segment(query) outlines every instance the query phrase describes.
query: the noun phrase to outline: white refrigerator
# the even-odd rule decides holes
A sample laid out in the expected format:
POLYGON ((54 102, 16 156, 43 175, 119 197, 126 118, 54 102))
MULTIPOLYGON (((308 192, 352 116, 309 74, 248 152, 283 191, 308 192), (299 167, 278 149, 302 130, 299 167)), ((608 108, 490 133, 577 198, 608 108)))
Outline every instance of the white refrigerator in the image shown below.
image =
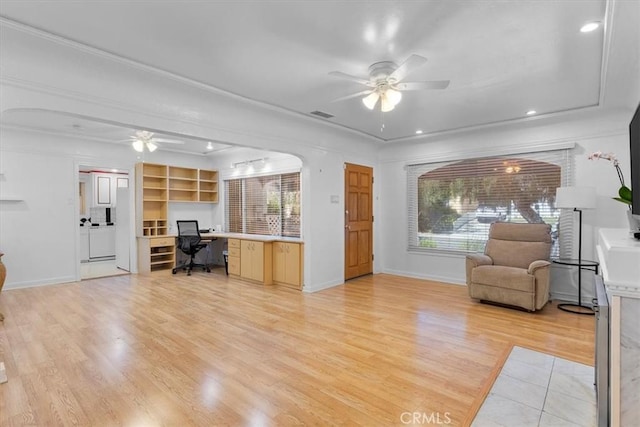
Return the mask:
POLYGON ((118 187, 116 191, 116 211, 115 216, 116 236, 115 240, 116 262, 116 267, 126 271, 130 271, 130 251, 131 229, 130 218, 131 220, 131 205, 129 195, 129 188, 125 187, 118 187))

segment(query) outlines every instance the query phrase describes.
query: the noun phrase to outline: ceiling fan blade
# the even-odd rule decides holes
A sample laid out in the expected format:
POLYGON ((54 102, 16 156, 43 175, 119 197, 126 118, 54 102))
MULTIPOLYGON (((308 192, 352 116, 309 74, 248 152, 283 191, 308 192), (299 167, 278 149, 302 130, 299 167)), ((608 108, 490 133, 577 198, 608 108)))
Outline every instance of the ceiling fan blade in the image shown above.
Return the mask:
POLYGON ((333 71, 328 74, 335 77, 341 78, 355 82, 365 85, 373 87, 374 83, 370 82, 369 80, 354 76, 338 71, 333 71))
POLYGON ((373 90, 365 90, 360 92, 341 97, 333 100, 330 102, 337 102, 361 96, 367 95, 373 92, 373 90))
POLYGON ((399 82, 403 80, 407 75, 415 69, 423 65, 427 62, 427 59, 419 55, 414 54, 408 57, 389 77, 389 80, 394 80, 395 82, 399 82))
POLYGON ((168 139, 162 138, 152 138, 152 141, 155 142, 173 144, 185 144, 185 142, 181 140, 168 139))
POLYGON ((393 86, 399 90, 406 91, 416 90, 437 89, 444 89, 448 87, 451 81, 447 80, 441 80, 439 81, 434 81, 414 82, 398 83, 393 86))

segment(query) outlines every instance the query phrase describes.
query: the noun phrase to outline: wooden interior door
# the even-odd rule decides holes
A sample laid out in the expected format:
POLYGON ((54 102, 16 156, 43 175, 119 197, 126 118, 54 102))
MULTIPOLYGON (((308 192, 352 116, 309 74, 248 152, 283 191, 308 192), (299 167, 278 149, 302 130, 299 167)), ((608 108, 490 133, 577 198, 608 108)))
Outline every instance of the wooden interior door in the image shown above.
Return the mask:
POLYGON ((372 273, 373 269, 373 226, 372 203, 373 179, 373 169, 369 167, 345 163, 345 280, 372 273))

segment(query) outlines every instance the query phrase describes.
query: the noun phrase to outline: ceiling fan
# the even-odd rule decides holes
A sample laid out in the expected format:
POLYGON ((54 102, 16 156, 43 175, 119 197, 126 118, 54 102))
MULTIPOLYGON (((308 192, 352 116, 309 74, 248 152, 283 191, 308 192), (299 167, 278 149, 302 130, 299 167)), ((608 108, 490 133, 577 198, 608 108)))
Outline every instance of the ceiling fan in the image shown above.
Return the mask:
POLYGON ((382 112, 392 111, 402 98, 402 91, 424 90, 431 89, 446 89, 451 81, 447 80, 410 82, 403 82, 406 76, 417 68, 425 64, 427 59, 419 55, 413 54, 399 66, 389 60, 375 63, 370 66, 368 79, 350 75, 339 71, 333 71, 328 74, 365 85, 368 89, 336 99, 332 102, 341 101, 352 98, 363 96, 362 101, 368 109, 373 110, 380 99, 380 107, 382 112))
POLYGON ((143 152, 145 147, 151 152, 155 151, 158 147, 158 143, 162 144, 166 143, 173 144, 184 144, 184 141, 153 137, 155 133, 143 130, 139 130, 134 133, 126 142, 131 142, 134 149, 139 152, 143 152))

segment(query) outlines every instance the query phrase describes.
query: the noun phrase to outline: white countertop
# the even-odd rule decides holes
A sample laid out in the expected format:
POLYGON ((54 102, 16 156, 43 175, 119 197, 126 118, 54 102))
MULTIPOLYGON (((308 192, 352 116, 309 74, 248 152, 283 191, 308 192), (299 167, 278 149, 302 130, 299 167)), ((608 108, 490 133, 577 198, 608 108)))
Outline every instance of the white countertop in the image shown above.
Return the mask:
POLYGON ((635 298, 640 298, 640 241, 633 238, 628 229, 600 229, 598 236, 597 251, 599 260, 601 265, 602 275, 607 289, 611 294, 616 295, 627 296, 635 298))
POLYGON ((268 242, 278 241, 289 242, 302 243, 303 241, 301 238, 280 236, 266 235, 245 234, 241 233, 237 233, 215 232, 216 231, 208 233, 201 235, 205 237, 232 238, 236 239, 249 240, 268 242))
MULTIPOLYGON (((257 241, 266 242, 282 242, 303 243, 302 238, 280 236, 248 234, 239 233, 217 232, 200 233, 203 239, 212 238, 231 238, 236 239, 257 241)), ((177 237, 177 234, 167 234, 169 235, 157 236, 142 236, 142 238, 169 237, 177 237)))

